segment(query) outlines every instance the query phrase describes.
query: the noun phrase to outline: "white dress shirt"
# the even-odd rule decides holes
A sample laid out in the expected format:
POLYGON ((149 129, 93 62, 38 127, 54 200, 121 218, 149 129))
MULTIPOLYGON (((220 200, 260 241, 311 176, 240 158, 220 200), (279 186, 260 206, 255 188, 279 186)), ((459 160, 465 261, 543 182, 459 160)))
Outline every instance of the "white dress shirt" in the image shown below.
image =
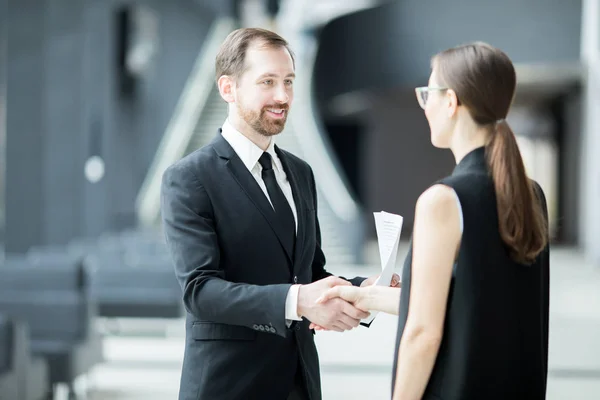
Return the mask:
MULTIPOLYGON (((262 178, 262 167, 258 161, 264 151, 236 129, 226 120, 222 127, 222 136, 228 142, 255 179, 272 206, 266 186, 262 178)), ((293 213, 297 232, 298 222, 297 212, 290 184, 288 180, 282 164, 274 149, 274 140, 272 139, 266 151, 271 155, 275 177, 287 200, 293 213)), ((297 305, 299 285, 292 285, 286 298, 285 309, 285 317, 289 326, 292 320, 301 320, 297 313, 297 305)))

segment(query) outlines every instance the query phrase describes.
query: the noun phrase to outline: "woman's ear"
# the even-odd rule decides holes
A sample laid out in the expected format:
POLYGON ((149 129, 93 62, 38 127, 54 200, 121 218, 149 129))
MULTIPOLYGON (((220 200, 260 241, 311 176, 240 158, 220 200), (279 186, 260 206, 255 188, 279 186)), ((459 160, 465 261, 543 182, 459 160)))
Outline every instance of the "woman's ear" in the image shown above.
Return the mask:
POLYGON ((454 90, 450 89, 449 88, 446 92, 446 96, 448 101, 447 114, 448 118, 451 118, 456 114, 458 106, 458 99, 454 90))

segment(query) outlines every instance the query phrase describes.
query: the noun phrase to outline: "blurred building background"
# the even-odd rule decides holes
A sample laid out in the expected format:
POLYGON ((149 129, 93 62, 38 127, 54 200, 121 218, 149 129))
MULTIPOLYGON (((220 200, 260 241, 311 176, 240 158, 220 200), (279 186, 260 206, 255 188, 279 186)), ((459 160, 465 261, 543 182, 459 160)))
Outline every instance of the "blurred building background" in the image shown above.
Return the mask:
MULTIPOLYGON (((3 255, 0 265, 0 399, 38 399, 53 388, 56 398, 127 399, 176 399, 183 346, 183 312, 179 291, 161 234, 159 194, 162 171, 176 160, 210 141, 226 117, 226 107, 214 85, 214 56, 225 36, 238 26, 262 26, 275 29, 290 41, 297 55, 296 97, 287 126, 276 143, 310 162, 317 178, 323 245, 331 272, 367 275, 376 271, 379 263, 372 212, 383 210, 404 215, 403 240, 411 235, 415 200, 428 185, 451 172, 454 162, 450 152, 431 147, 427 122, 414 96, 414 87, 427 85, 430 57, 438 51, 467 41, 482 40, 502 49, 514 60, 518 75, 517 95, 508 120, 516 134, 530 175, 541 183, 549 202, 553 240, 549 399, 600 399, 600 47, 600 0, 507 0, 503 2, 424 0, 280 0, 277 16, 265 14, 265 0, 0 0, 0 239, 3 255)), ((372 327, 343 334, 318 334, 325 399, 369 399, 389 396, 395 328, 395 318, 380 315, 372 327), (350 355, 342 351, 349 345, 359 350, 350 355)), ((404 242, 398 266, 407 250, 404 242)))

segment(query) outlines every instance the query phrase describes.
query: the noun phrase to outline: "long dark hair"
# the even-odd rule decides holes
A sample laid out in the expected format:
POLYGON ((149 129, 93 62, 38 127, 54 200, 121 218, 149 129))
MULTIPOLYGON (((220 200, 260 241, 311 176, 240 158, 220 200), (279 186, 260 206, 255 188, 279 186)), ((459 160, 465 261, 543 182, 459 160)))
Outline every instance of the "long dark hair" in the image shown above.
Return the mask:
POLYGON ((501 237, 508 249, 512 259, 521 264, 531 264, 548 243, 548 230, 547 221, 541 203, 536 195, 533 181, 527 177, 521 154, 514 134, 505 119, 507 115, 514 96, 516 85, 516 75, 514 67, 510 59, 504 52, 485 43, 475 42, 446 50, 433 57, 432 65, 443 84, 455 91, 459 104, 466 107, 474 121, 481 126, 489 126, 492 135, 486 146, 486 156, 496 193, 499 228, 501 237))

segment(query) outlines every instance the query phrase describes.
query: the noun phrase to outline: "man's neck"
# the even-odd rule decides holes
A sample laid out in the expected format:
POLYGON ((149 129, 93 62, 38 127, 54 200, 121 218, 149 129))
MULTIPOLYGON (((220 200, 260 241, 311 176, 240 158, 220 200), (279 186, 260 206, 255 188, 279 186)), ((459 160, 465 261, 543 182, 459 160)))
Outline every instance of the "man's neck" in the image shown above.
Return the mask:
POLYGON ((266 151, 269 146, 271 142, 271 137, 265 136, 258 133, 247 124, 244 122, 236 118, 232 118, 231 116, 227 119, 234 129, 235 129, 247 138, 264 151, 266 151))

